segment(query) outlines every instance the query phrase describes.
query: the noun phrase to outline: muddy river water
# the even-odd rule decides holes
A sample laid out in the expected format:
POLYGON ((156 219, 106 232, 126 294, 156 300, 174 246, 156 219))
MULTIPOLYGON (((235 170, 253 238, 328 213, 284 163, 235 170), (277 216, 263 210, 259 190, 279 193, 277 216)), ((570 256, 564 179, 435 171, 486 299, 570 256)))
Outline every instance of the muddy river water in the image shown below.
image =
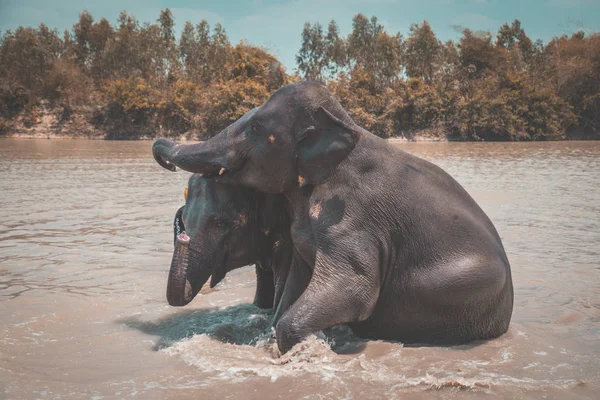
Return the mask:
POLYGON ((235 271, 213 290, 207 288, 186 308, 169 308, 165 296, 167 275, 173 247, 171 225, 175 211, 181 204, 189 173, 168 173, 152 161, 150 141, 122 142, 75 140, 24 140, 0 139, 0 399, 102 399, 107 398, 172 399, 323 399, 542 398, 575 399, 599 398, 600 388, 600 142, 512 143, 414 143, 397 145, 444 168, 466 188, 493 221, 503 241, 512 266, 515 294, 513 319, 508 333, 495 340, 455 347, 406 347, 399 343, 359 340, 342 326, 312 337, 283 356, 278 356, 268 330, 269 313, 251 306, 256 281, 252 266, 235 271))

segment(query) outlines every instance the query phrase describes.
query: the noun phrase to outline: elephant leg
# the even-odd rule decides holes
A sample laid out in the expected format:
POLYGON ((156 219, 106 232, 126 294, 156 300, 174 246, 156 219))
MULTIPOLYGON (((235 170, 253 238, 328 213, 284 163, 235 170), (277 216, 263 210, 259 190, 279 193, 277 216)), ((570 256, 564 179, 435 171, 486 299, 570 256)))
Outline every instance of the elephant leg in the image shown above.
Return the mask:
POLYGON ((292 262, 288 273, 283 292, 279 301, 276 305, 276 309, 271 324, 274 327, 279 319, 302 294, 308 285, 312 275, 312 271, 310 267, 302 258, 297 251, 294 250, 292 258, 292 262))
POLYGON ((280 240, 278 251, 275 256, 271 261, 271 268, 273 272, 275 288, 275 292, 273 306, 275 310, 277 309, 282 297, 290 270, 292 267, 293 253, 294 255, 293 246, 290 238, 280 240))
POLYGON ((318 253, 314 272, 309 284, 298 300, 283 314, 276 327, 276 334, 278 346, 283 354, 310 334, 338 324, 363 321, 370 316, 379 296, 380 288, 379 270, 376 254, 369 260, 365 253, 353 256, 343 252, 334 251, 329 254, 343 255, 343 260, 335 260, 318 253))
POLYGON ((273 270, 266 268, 259 261, 256 265, 257 286, 253 304, 262 309, 266 309, 273 308, 273 304, 275 292, 275 288, 273 276, 273 270))
POLYGON ((285 271, 280 271, 274 272, 275 292, 273 304, 273 307, 276 311, 281 301, 285 287, 288 275, 291 268, 291 258, 285 271))

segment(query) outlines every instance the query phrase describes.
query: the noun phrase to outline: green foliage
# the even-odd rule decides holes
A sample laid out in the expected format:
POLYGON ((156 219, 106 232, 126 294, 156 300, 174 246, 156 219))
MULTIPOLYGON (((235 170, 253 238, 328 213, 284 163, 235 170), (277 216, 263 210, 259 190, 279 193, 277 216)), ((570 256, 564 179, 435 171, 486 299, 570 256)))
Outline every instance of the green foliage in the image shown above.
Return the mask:
POLYGON ((328 49, 319 25, 306 25, 302 36, 303 44, 298 56, 299 72, 303 77, 325 80, 358 124, 383 137, 399 135, 411 139, 418 135, 439 136, 467 140, 549 140, 568 138, 568 132, 580 132, 583 128, 585 137, 600 137, 600 35, 596 34, 586 37, 582 34, 556 38, 545 47, 541 42, 532 43, 518 20, 501 27, 494 42, 489 32, 475 32, 464 28, 459 42, 440 42, 427 22, 411 26, 405 41, 399 34, 389 35, 373 16, 370 20, 359 13, 353 20, 353 31, 346 37, 336 37, 337 47, 347 49, 347 58, 338 61, 327 57, 328 49), (327 79, 324 68, 338 72, 327 79))
POLYGON ((426 84, 420 79, 409 79, 406 83, 401 85, 397 101, 394 106, 394 114, 398 129, 402 129, 406 132, 416 132, 432 128, 437 127, 444 115, 444 107, 443 100, 435 87, 426 84))
POLYGON ((195 128, 199 128, 199 121, 197 115, 202 109, 199 100, 202 95, 201 89, 198 85, 191 81, 179 80, 172 85, 157 104, 155 111, 160 129, 181 134, 195 128))
POLYGON ((353 19, 353 30, 348 36, 347 41, 348 61, 351 68, 357 71, 363 70, 370 74, 374 84, 380 92, 385 87, 394 83, 402 69, 401 59, 402 51, 402 39, 400 34, 392 35, 388 34, 383 27, 374 16, 369 20, 363 14, 358 14, 353 19))
POLYGON ((105 19, 96 21, 88 11, 82 12, 72 28, 61 35, 43 24, 36 28, 22 27, 4 32, 0 38, 0 133, 10 131, 17 121, 35 124, 42 110, 57 106, 64 120, 75 114, 83 115, 95 128, 109 133, 110 137, 131 138, 143 135, 185 135, 195 138, 209 137, 267 99, 279 87, 299 79, 319 80, 327 84, 358 124, 382 137, 403 136, 410 139, 423 135, 473 140, 544 140, 577 137, 600 138, 600 34, 579 32, 554 38, 548 43, 531 40, 518 20, 502 25, 496 35, 463 29, 459 41, 441 42, 427 21, 411 25, 405 40, 400 33, 387 32, 377 18, 357 14, 352 21, 352 31, 345 37, 334 20, 325 28, 318 24, 306 23, 302 32, 295 76, 288 75, 277 58, 264 49, 244 42, 232 46, 224 28, 218 24, 212 27, 204 20, 196 24, 185 22, 178 40, 175 36, 173 16, 169 8, 161 11, 154 23, 141 23, 132 15, 122 12, 114 25, 105 19))
POLYGON ((25 28, 5 32, 0 42, 0 127, 5 133, 20 114, 29 114, 22 119, 34 122, 40 101, 63 109, 62 115, 67 119, 75 112, 86 113, 92 125, 107 132, 111 138, 128 138, 144 135, 169 134, 186 134, 193 137, 206 137, 213 134, 251 109, 263 103, 274 90, 291 81, 280 62, 264 49, 244 43, 232 46, 223 27, 217 24, 212 30, 205 20, 195 26, 186 22, 179 41, 175 39, 173 14, 167 9, 161 11, 155 24, 140 24, 133 16, 122 11, 115 27, 104 19, 96 22, 88 11, 82 12, 71 31, 66 31, 62 37, 42 24, 39 29, 25 28))
POLYGON ((43 97, 52 101, 59 102, 70 106, 75 105, 80 105, 86 103, 89 99, 89 90, 92 90, 88 77, 79 69, 75 63, 65 58, 61 58, 54 63, 52 70, 48 72, 44 79, 43 97))
POLYGON ((342 105, 349 111, 356 123, 378 135, 385 137, 393 136, 392 122, 387 116, 386 107, 389 102, 390 94, 391 90, 379 91, 375 84, 375 79, 368 70, 356 66, 349 75, 342 74, 336 82, 330 82, 329 87, 332 91, 340 100, 342 105))
MULTIPOLYGON (((26 89, 19 85, 15 85, 11 88, 6 86, 0 87, 0 117, 7 120, 16 116, 35 100, 31 96, 26 89)), ((7 122, 5 126, 9 126, 7 122)))
POLYGON ((322 27, 318 22, 313 26, 307 22, 304 26, 302 34, 302 45, 296 57, 296 61, 298 65, 299 70, 307 80, 316 80, 323 81, 324 70, 328 65, 330 61, 327 56, 327 48, 324 40, 322 27))
POLYGON ((470 92, 468 96, 461 97, 456 106, 456 116, 451 127, 453 134, 464 139, 507 140, 534 140, 563 139, 566 129, 575 121, 570 108, 565 102, 548 90, 538 89, 529 83, 527 77, 522 74, 512 74, 503 79, 492 76, 480 80, 476 89, 470 92))
POLYGON ((263 104, 274 90, 290 82, 290 78, 286 74, 283 67, 276 58, 260 48, 254 47, 244 43, 240 43, 232 49, 230 59, 224 66, 224 70, 231 79, 225 80, 218 80, 206 88, 206 93, 202 98, 201 108, 205 110, 203 121, 204 132, 203 137, 217 133, 222 129, 252 109, 263 104))
POLYGON ((123 80, 119 79, 111 82, 104 88, 109 102, 120 107, 125 112, 136 112, 150 109, 155 106, 157 98, 156 94, 142 78, 130 78, 123 80))
POLYGON ((404 44, 405 46, 405 58, 406 72, 409 77, 422 78, 425 82, 430 83, 433 81, 434 75, 441 57, 442 46, 441 42, 437 39, 429 24, 425 20, 421 26, 415 24, 410 27, 410 32, 408 37, 404 44))

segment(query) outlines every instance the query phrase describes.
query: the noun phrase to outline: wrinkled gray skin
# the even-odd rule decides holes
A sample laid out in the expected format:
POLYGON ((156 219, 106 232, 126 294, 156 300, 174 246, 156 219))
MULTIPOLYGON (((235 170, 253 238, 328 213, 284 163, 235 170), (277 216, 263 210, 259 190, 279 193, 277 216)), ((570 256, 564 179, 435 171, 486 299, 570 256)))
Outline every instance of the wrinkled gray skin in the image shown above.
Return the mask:
POLYGON ((279 349, 284 353, 309 334, 337 324, 348 323, 355 332, 363 337, 401 341, 407 343, 454 344, 497 337, 508 329, 513 307, 513 290, 509 263, 499 236, 490 220, 462 187, 438 166, 404 152, 356 125, 325 86, 311 81, 283 87, 274 93, 265 104, 249 112, 210 140, 199 144, 183 145, 164 139, 157 140, 153 147, 154 158, 165 168, 175 170, 176 166, 224 182, 240 184, 267 193, 283 193, 288 202, 294 251, 288 282, 308 278, 308 285, 302 293, 285 288, 278 312, 276 332, 279 349))
POLYGON ((174 223, 175 247, 167 285, 167 300, 171 306, 184 306, 194 298, 209 278, 211 288, 220 282, 230 270, 256 263, 257 287, 254 304, 261 308, 271 308, 278 303, 281 297, 291 261, 292 248, 290 234, 290 224, 285 207, 285 198, 280 195, 268 195, 238 185, 224 184, 201 178, 198 174, 190 176, 186 204, 178 210, 174 223))

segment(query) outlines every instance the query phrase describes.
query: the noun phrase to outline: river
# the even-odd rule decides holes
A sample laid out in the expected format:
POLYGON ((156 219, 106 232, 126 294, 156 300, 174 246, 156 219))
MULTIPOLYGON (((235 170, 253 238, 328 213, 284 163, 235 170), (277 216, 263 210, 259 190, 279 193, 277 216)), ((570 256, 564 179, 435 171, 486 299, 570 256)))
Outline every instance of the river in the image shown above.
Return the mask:
POLYGON ((28 140, 0 139, 0 399, 101 399, 105 398, 176 399, 346 399, 547 398, 576 399, 597 398, 600 388, 600 142, 496 143, 401 143, 397 145, 444 168, 474 197, 497 227, 511 264, 515 291, 514 314, 508 334, 491 341, 454 347, 405 347, 399 343, 358 340, 343 326, 313 337, 280 358, 268 333, 269 314, 250 305, 254 292, 255 279, 252 266, 235 271, 212 291, 206 286, 191 304, 183 308, 169 308, 165 296, 167 275, 173 247, 171 225, 175 211, 181 204, 189 173, 171 173, 160 168, 151 157, 151 141, 28 140))

